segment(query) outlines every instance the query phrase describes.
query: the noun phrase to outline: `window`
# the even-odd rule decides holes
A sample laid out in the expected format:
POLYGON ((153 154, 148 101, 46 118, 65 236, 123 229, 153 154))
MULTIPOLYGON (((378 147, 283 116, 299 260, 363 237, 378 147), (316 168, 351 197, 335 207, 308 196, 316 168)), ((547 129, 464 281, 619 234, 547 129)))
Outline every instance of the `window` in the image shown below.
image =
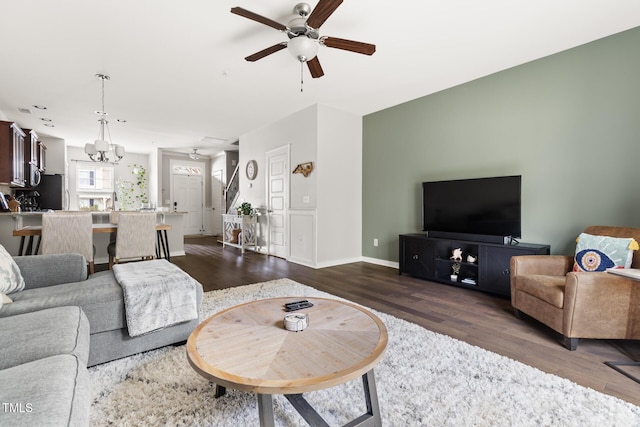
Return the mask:
POLYGON ((77 169, 77 188, 78 192, 91 191, 105 191, 112 192, 114 189, 114 170, 113 166, 108 166, 88 165, 78 164, 77 169))
POLYGON ((181 165, 174 165, 173 168, 173 174, 186 175, 202 175, 202 170, 201 168, 197 166, 181 165))
POLYGON ((113 204, 111 193, 107 194, 99 195, 82 194, 78 193, 78 209, 82 211, 104 211, 113 204))
POLYGON ((78 209, 86 211, 103 211, 113 205, 113 196, 115 187, 114 178, 114 167, 110 165, 102 165, 84 164, 78 163, 76 171, 77 173, 77 191, 78 209))

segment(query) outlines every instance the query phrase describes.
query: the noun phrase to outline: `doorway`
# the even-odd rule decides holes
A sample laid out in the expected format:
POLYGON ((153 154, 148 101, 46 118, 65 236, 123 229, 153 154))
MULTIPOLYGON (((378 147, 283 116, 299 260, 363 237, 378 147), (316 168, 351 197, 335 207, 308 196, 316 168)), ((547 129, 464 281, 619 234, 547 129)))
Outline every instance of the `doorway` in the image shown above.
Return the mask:
POLYGON ((204 234, 204 186, 203 178, 205 167, 205 163, 182 161, 170 159, 171 177, 171 199, 174 210, 185 213, 183 224, 184 235, 204 234))
POLYGON ((268 254, 286 259, 288 256, 288 250, 287 231, 288 223, 287 219, 289 178, 288 168, 289 158, 289 145, 270 151, 266 153, 267 175, 267 202, 268 224, 268 254))
POLYGON ((212 234, 218 236, 222 236, 222 218, 223 208, 222 203, 224 190, 223 175, 223 170, 217 170, 212 173, 212 222, 213 220, 212 229, 212 234))

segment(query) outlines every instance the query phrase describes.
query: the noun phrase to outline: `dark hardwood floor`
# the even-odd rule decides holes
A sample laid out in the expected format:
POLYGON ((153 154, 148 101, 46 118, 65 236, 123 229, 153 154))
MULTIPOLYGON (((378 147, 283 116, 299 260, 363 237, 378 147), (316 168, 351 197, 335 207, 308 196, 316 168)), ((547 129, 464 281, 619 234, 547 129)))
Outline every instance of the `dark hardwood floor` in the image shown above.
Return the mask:
MULTIPOLYGON (((640 406, 640 385, 604 364, 604 361, 640 361, 640 342, 620 340, 581 340, 577 350, 572 352, 562 346, 559 335, 531 318, 517 319, 513 314, 509 300, 475 291, 438 284, 398 274, 396 269, 361 262, 321 269, 314 269, 291 263, 281 259, 251 252, 241 255, 239 248, 223 248, 213 237, 185 238, 186 256, 171 258, 173 262, 189 273, 201 283, 206 291, 282 278, 288 278, 420 325, 426 328, 503 355, 539 369, 568 379, 579 384, 619 398, 640 406)), ((640 375, 640 368, 633 373, 640 375)))

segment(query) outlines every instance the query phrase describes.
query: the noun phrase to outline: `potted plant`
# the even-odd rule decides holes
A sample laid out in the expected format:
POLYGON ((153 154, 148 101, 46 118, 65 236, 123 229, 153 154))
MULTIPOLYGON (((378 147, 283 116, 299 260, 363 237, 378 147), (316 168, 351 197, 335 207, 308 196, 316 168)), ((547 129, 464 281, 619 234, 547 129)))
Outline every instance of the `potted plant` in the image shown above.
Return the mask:
POLYGON ((138 164, 128 165, 132 169, 131 173, 135 178, 135 182, 123 179, 119 177, 116 182, 117 186, 117 200, 119 201, 121 210, 128 210, 136 207, 135 204, 136 201, 140 203, 140 207, 148 207, 147 180, 146 169, 138 164))
POLYGON ((457 281, 458 275, 460 271, 461 265, 459 262, 454 262, 452 265, 452 273, 450 276, 451 281, 457 281))
POLYGON ((244 215, 253 216, 257 214, 257 213, 256 209, 252 208, 252 207, 251 203, 247 202, 243 202, 237 209, 237 213, 240 217, 240 215, 244 215))

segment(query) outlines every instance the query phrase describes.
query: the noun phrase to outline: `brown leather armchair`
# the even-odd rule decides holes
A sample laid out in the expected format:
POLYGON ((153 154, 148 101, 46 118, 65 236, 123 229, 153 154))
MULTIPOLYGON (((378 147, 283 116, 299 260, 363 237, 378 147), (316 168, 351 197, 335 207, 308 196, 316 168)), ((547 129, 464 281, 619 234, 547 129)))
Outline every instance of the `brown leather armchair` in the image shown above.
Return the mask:
MULTIPOLYGON (((511 302, 517 317, 523 312, 563 335, 564 345, 570 350, 576 350, 579 338, 602 339, 640 339, 640 281, 604 272, 571 272, 574 261, 573 257, 559 255, 539 256, 516 256, 511 258, 510 266, 511 276, 511 302)), ((633 237, 640 243, 640 229, 635 228, 600 226, 590 226, 583 231, 589 234, 616 237, 633 237)), ((632 268, 640 269, 640 251, 634 251, 632 268)))

